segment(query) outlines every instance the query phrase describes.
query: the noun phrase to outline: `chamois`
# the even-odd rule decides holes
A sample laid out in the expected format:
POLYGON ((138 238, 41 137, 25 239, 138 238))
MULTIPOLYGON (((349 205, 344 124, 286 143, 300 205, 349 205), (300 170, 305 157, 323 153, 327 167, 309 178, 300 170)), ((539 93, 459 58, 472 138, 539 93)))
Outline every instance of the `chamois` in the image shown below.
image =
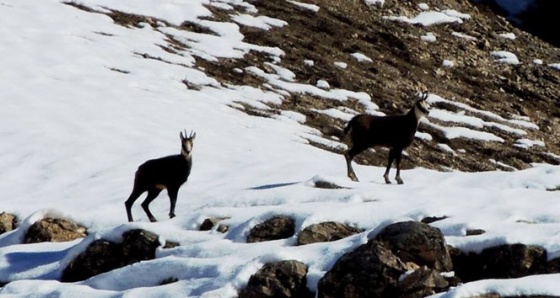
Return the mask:
POLYGON ((395 178, 399 185, 404 183, 400 176, 400 164, 403 150, 411 144, 414 138, 420 119, 429 113, 429 105, 426 101, 429 93, 423 93, 416 101, 414 105, 406 114, 390 116, 375 116, 364 114, 358 115, 352 118, 344 129, 344 142, 348 145, 348 149, 344 155, 347 163, 347 174, 350 179, 354 181, 358 181, 351 164, 353 158, 360 153, 371 147, 384 147, 389 149, 388 164, 385 172, 383 176, 387 185, 391 183, 388 177, 393 161, 396 161, 397 174, 395 178))
POLYGON ((193 144, 196 134, 192 132, 188 138, 186 133, 180 132, 180 137, 182 149, 180 154, 149 160, 139 166, 136 172, 133 189, 125 204, 129 223, 133 221, 131 207, 141 194, 147 191, 148 195, 141 205, 151 222, 157 221, 149 209, 149 205, 159 194, 163 189, 167 189, 168 194, 170 201, 170 210, 169 214, 170 218, 175 217, 175 208, 178 192, 182 184, 186 182, 192 167, 192 154, 193 144))

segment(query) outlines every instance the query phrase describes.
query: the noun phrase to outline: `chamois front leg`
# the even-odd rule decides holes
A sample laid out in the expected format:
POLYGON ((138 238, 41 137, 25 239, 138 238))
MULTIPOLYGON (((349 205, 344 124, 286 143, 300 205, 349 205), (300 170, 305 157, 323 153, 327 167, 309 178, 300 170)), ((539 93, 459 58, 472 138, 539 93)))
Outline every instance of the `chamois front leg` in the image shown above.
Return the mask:
POLYGON ((386 184, 391 184, 391 182, 389 179, 389 174, 392 164, 395 159, 397 155, 397 151, 394 149, 390 149, 388 158, 388 162, 386 170, 383 176, 385 180, 386 184))
POLYGON ((168 194, 170 201, 170 209, 169 216, 170 218, 174 218, 175 216, 175 209, 178 193, 179 188, 169 188, 168 190, 168 194))
POLYGON ((395 178, 398 184, 404 184, 404 183, 400 176, 400 167, 402 155, 402 150, 397 150, 396 155, 396 174, 395 178))

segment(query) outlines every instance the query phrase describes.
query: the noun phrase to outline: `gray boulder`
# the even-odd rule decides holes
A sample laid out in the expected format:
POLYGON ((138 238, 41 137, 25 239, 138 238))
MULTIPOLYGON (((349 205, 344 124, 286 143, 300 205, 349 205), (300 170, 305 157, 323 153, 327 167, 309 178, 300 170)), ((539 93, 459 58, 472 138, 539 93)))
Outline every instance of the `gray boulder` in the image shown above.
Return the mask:
POLYGON ((307 227, 299 233, 297 241, 297 245, 304 245, 319 242, 327 242, 339 240, 359 233, 363 232, 363 230, 344 224, 335 222, 322 222, 324 223, 314 224, 307 227))
POLYGON ((296 260, 287 260, 264 265, 258 272, 251 276, 246 288, 239 292, 239 298, 264 298, 268 297, 281 298, 313 298, 315 295, 306 287, 307 281, 306 275, 308 270, 308 266, 296 260))
POLYGON ((292 218, 285 216, 275 216, 259 224, 252 228, 247 238, 247 242, 251 243, 283 239, 292 237, 295 233, 295 222, 292 218))
POLYGON ((427 266, 428 268, 437 270, 441 272, 447 272, 453 270, 452 260, 448 250, 443 236, 440 230, 424 223, 411 221, 396 223, 388 226, 384 229, 376 236, 376 240, 382 242, 404 262, 412 262, 420 266, 427 266))
POLYGON ((36 222, 29 227, 25 234, 24 243, 57 242, 71 241, 79 238, 83 238, 87 236, 87 229, 84 227, 67 219, 53 218, 45 218, 36 222))

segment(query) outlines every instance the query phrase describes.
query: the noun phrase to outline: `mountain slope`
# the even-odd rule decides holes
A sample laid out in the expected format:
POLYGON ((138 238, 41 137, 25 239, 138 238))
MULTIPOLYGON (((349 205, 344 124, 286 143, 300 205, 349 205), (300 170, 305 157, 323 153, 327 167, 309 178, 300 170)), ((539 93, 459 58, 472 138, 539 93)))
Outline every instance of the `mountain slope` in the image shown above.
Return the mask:
MULTIPOLYGON (((464 2, 390 3, 371 7, 360 1, 343 2, 243 1, 176 0, 165 2, 150 0, 127 1, 89 0, 69 2, 5 0, 0 6, 4 26, 0 27, 3 83, 0 136, 0 186, 5 190, 0 209, 18 215, 19 229, 0 235, 0 295, 20 297, 53 296, 121 297, 130 296, 234 297, 264 263, 295 258, 309 265, 308 287, 316 292, 318 281, 341 255, 365 242, 390 222, 447 216, 436 224, 450 245, 467 252, 505 243, 523 243, 543 246, 551 258, 558 257, 559 211, 555 209, 559 177, 556 105, 558 71, 548 63, 557 62, 556 50, 496 19, 489 10, 464 2), (355 166, 364 183, 354 183, 347 180, 338 134, 347 119, 356 113, 391 114, 405 111, 418 90, 429 90, 433 110, 407 155, 404 186, 384 185, 380 166, 355 166), (145 160, 179 152, 179 130, 196 130, 193 173, 180 192, 175 219, 167 220, 168 201, 164 193, 150 206, 159 223, 149 224, 138 202, 132 210, 139 222, 127 223, 123 204, 131 189, 135 169, 145 160), (140 227, 160 235, 160 240, 180 243, 178 247, 157 251, 156 259, 137 263, 75 283, 58 282, 66 264, 96 239, 121 240, 123 231, 140 227), (245 243, 250 228, 279 213, 296 219, 296 233, 314 223, 338 220, 365 232, 334 242, 295 247, 295 237, 256 244, 245 243), (72 242, 21 244, 27 227, 43 217, 71 218, 88 228, 89 236, 72 242), (415 16, 423 12, 434 14, 427 21, 450 19, 454 22, 427 27, 394 21, 384 17, 415 16), (227 233, 197 231, 201 223, 208 217, 226 217, 227 233), (489 52, 514 49, 522 65, 496 63, 489 52), (316 188, 318 180, 341 186, 340 190, 316 188), (484 235, 465 237, 468 229, 485 229, 484 235), (432 169, 473 171, 527 169, 518 171, 445 172, 432 169), (515 33, 514 41, 494 33, 515 33), (442 67, 444 59, 454 62, 455 67, 442 67), (545 64, 532 64, 533 57, 543 59, 545 64)), ((496 280, 483 284, 471 283, 463 287, 473 295, 495 293, 508 282, 496 280)), ((532 280, 514 281, 527 293, 556 296, 560 293, 542 292, 532 280)), ((361 158, 363 163, 383 166, 386 152, 380 149, 361 158)), ((550 286, 558 282, 558 276, 552 275, 540 280, 550 286)), ((467 297, 451 293, 449 297, 467 297)))

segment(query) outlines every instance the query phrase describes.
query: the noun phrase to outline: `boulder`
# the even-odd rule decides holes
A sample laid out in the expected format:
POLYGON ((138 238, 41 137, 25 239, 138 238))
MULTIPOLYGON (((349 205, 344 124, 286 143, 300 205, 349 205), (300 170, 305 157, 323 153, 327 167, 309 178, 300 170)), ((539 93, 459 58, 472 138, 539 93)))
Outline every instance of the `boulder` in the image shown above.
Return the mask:
POLYGON ((64 269, 61 279, 62 282, 73 282, 85 280, 93 276, 132 264, 137 262, 154 259, 157 247, 161 245, 156 234, 140 229, 135 229, 123 233, 123 243, 115 243, 107 240, 101 239, 94 241, 64 269))
POLYGON ((551 267, 547 262, 547 256, 546 252, 542 247, 522 244, 508 244, 485 249, 479 254, 456 252, 452 254, 455 274, 464 282, 486 279, 493 279, 516 278, 535 274, 548 273, 547 270, 551 267))
POLYGON ((295 232, 295 222, 292 218, 285 216, 275 216, 259 224, 252 228, 247 238, 247 242, 251 243, 275 240, 288 238, 293 236, 295 232))
MULTIPOLYGON (((207 231, 211 230, 221 221, 222 221, 229 218, 226 217, 217 217, 213 218, 209 218, 205 219, 199 228, 200 231, 207 231)), ((223 233, 227 232, 229 230, 229 226, 219 224, 217 230, 218 232, 223 233)))
POLYGON ((118 268, 123 267, 125 263, 122 256, 122 250, 120 245, 103 239, 99 239, 92 242, 85 251, 76 257, 64 270, 61 279, 62 282, 73 282, 85 280, 93 276, 118 268))
POLYGON ((388 226, 384 229, 376 236, 376 240, 383 242, 398 257, 404 262, 412 262, 420 266, 424 266, 442 272, 453 271, 452 261, 443 236, 440 230, 424 223, 410 221, 396 223, 388 226))
POLYGON ((425 266, 422 266, 411 272, 401 276, 398 286, 400 294, 399 297, 404 298, 420 298, 432 295, 436 293, 440 292, 449 287, 449 283, 441 275, 438 271, 429 268, 425 266))
POLYGON ((17 227, 17 219, 15 215, 4 212, 0 213, 0 234, 13 230, 17 227))
POLYGON ((361 298, 366 297, 373 298, 398 297, 399 291, 398 285, 400 276, 408 270, 407 266, 388 248, 381 242, 375 240, 371 240, 367 243, 360 246, 354 250, 343 255, 325 275, 321 279, 318 284, 318 298, 361 298))
POLYGON ((258 272, 251 276, 245 289, 239 291, 239 298, 264 298, 268 297, 281 298, 312 298, 316 296, 306 287, 307 279, 306 277, 308 269, 307 265, 295 260, 287 260, 264 265, 258 272))
POLYGON ((24 243, 57 242, 71 241, 79 238, 83 238, 87 236, 87 230, 86 228, 66 219, 54 218, 45 218, 36 222, 29 227, 25 234, 24 243))
POLYGON ((147 260, 155 259, 155 250, 162 244, 158 241, 159 236, 151 232, 145 230, 139 229, 133 229, 135 230, 130 230, 123 233, 122 254, 126 264, 130 264, 142 261, 147 260))
POLYGON ((299 233, 297 241, 297 245, 304 245, 319 242, 326 242, 335 241, 356 234, 363 232, 363 230, 344 224, 335 222, 322 222, 324 223, 314 224, 307 227, 299 233))

